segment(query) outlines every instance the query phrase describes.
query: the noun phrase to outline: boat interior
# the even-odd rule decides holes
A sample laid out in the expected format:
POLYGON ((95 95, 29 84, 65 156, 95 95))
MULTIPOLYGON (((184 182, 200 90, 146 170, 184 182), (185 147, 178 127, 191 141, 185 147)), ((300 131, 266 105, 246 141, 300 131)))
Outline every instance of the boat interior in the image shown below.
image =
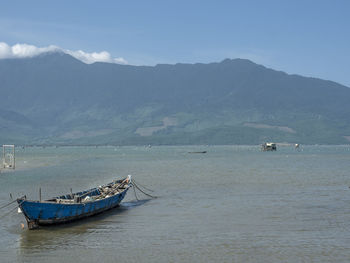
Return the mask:
POLYGON ((50 202, 68 204, 83 203, 95 201, 110 197, 114 195, 118 194, 122 192, 127 188, 129 184, 129 180, 123 179, 125 180, 118 180, 103 186, 101 186, 80 192, 73 193, 60 196, 52 198, 48 200, 45 200, 45 202, 50 202))

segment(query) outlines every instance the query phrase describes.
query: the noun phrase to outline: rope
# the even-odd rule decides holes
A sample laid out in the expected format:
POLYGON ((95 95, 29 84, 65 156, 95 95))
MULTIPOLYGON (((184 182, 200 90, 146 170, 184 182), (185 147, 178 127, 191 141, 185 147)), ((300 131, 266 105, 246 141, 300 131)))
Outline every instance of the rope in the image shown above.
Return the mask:
POLYGON ((17 201, 18 200, 14 200, 9 203, 0 207, 0 209, 4 208, 8 206, 17 201))
POLYGON ((152 198, 158 198, 155 196, 153 196, 144 192, 143 190, 139 188, 135 182, 134 181, 132 182, 133 186, 134 186, 141 192, 147 196, 151 197, 152 198))
POLYGON ((138 202, 139 200, 136 193, 135 187, 133 187, 135 197, 138 202))
POLYGON ((146 187, 135 181, 134 179, 132 180, 136 182, 135 183, 139 184, 137 185, 143 188, 148 191, 153 192, 155 191, 150 189, 149 189, 146 187))
MULTIPOLYGON (((6 213, 0 216, 0 219, 8 215, 12 212, 16 210, 15 209, 19 208, 17 206, 15 207, 6 213)), ((17 205, 20 206, 24 200, 22 201, 17 205)))

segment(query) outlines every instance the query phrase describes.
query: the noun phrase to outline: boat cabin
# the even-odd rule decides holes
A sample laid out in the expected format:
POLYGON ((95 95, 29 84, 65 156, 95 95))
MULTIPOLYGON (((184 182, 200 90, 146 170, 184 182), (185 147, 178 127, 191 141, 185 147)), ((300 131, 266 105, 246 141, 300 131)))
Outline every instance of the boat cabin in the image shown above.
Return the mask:
POLYGON ((262 151, 275 151, 277 150, 276 143, 266 143, 262 144, 262 151))

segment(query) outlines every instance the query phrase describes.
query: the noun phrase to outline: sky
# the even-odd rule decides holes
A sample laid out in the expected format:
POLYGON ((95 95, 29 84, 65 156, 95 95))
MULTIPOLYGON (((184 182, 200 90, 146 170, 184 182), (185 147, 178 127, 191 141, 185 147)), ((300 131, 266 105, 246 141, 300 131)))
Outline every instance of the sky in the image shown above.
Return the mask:
POLYGON ((245 58, 268 67, 289 73, 321 78, 335 81, 350 87, 350 0, 250 0, 232 1, 218 0, 214 1, 180 0, 107 1, 71 0, 49 1, 45 0, 25 1, 12 0, 0 2, 0 58, 13 57, 24 57, 50 50, 61 49, 87 63, 98 61, 136 65, 153 65, 163 63, 173 64, 178 63, 203 63, 218 62, 226 58, 245 58))

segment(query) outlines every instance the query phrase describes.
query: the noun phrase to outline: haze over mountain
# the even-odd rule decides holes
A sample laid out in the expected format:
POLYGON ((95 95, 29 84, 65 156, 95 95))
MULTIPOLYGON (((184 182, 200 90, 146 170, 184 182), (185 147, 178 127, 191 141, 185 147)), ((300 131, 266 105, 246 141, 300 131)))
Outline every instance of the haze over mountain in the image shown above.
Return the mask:
POLYGON ((0 60, 0 143, 33 144, 169 144, 255 144, 270 141, 311 144, 342 144, 350 142, 350 89, 335 82, 289 74, 273 70, 244 59, 227 59, 219 63, 201 64, 185 64, 146 66, 136 66, 101 63, 86 64, 62 52, 50 52, 32 58, 0 60))

